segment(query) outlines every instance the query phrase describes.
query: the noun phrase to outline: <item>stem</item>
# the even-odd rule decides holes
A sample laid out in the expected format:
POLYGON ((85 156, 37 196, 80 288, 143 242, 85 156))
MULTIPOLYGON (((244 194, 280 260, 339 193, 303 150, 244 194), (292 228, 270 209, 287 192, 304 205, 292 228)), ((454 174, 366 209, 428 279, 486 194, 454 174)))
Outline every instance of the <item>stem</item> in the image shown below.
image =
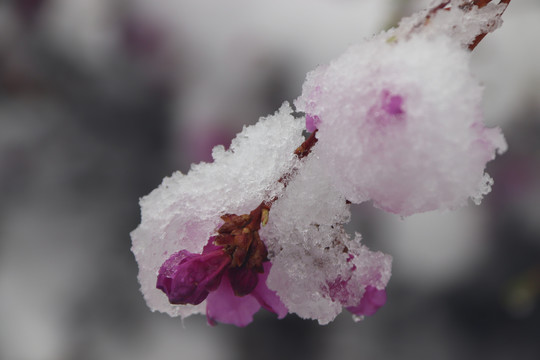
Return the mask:
POLYGON ((315 136, 316 132, 317 133, 318 129, 317 129, 308 137, 309 138, 303 142, 295 151, 294 154, 298 156, 299 160, 310 154, 312 147, 316 144, 318 140, 315 136))
MULTIPOLYGON (((476 47, 487 34, 487 32, 483 32, 485 33, 478 34, 474 40, 468 47, 469 51, 473 51, 476 47)), ((485 6, 493 0, 472 0, 473 4, 481 8, 485 6)), ((500 0, 499 4, 504 4, 508 5, 509 4, 511 0, 500 0)), ((507 7, 508 6, 506 6, 499 15, 499 18, 503 14, 507 7)))
MULTIPOLYGON (((423 21, 415 26, 414 29, 416 29, 429 23, 430 19, 440 10, 448 11, 450 9, 446 7, 452 2, 449 0, 443 0, 440 4, 429 10, 423 21)), ((492 2, 492 0, 472 0, 468 1, 465 1, 458 7, 465 12, 467 12, 471 10, 473 6, 477 6, 478 8, 482 8, 492 2)), ((482 32, 476 36, 474 40, 468 45, 468 50, 473 51, 476 47, 489 32, 482 32)), ((498 4, 504 4, 508 5, 511 0, 500 0, 498 4)), ((505 6, 498 16, 502 16, 507 6, 505 6)))
MULTIPOLYGON (((293 153, 300 159, 304 158, 310 154, 313 147, 317 142, 318 140, 315 136, 318 130, 317 128, 293 153)), ((290 173, 285 174, 277 181, 283 184, 285 189, 291 177, 295 170, 290 173)), ((260 205, 265 204, 268 212, 272 205, 277 199, 277 196, 267 201, 263 201, 260 205)))

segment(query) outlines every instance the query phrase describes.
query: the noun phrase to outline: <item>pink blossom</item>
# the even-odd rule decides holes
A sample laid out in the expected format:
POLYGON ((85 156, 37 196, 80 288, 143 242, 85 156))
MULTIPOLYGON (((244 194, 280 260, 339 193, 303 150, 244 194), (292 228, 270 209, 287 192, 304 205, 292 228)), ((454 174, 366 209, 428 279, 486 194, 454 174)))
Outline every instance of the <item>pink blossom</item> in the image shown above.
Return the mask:
POLYGON ((184 250, 177 252, 164 262, 159 271, 156 287, 166 294, 170 303, 184 305, 188 304, 197 305, 201 303, 206 299, 206 313, 209 324, 214 325, 218 322, 232 324, 242 327, 248 325, 253 319, 253 315, 262 307, 277 314, 280 319, 284 317, 288 311, 275 292, 267 288, 266 281, 272 264, 268 260, 262 264, 262 274, 248 266, 246 261, 242 266, 237 267, 233 266, 233 258, 226 251, 225 247, 215 245, 214 243, 218 237, 211 237, 201 254, 194 254, 184 250))
POLYGON ((375 206, 388 212, 405 216, 438 209, 455 209, 467 204, 469 198, 478 203, 490 190, 492 181, 485 171, 486 163, 506 150, 506 143, 499 129, 485 127, 481 111, 482 89, 469 67, 470 53, 458 42, 444 34, 430 35, 419 33, 397 42, 388 41, 390 35, 384 33, 360 45, 354 45, 339 58, 309 74, 303 88, 303 95, 295 102, 298 111, 304 111, 312 119, 319 118, 317 137, 319 142, 315 151, 325 165, 324 171, 332 174, 333 185, 353 204, 371 200, 375 206))
POLYGON ((356 315, 361 316, 370 316, 374 314, 381 307, 386 303, 387 297, 385 289, 378 289, 372 286, 367 286, 364 294, 360 302, 357 306, 347 307, 347 310, 356 315))
MULTIPOLYGON (((359 302, 355 302, 355 294, 358 288, 364 286, 358 283, 358 279, 352 279, 358 269, 354 264, 348 278, 339 277, 333 282, 328 285, 328 292, 332 300, 340 302, 348 311, 358 316, 370 316, 375 314, 378 309, 386 303, 386 289, 377 289, 377 287, 370 285, 366 285, 359 302), (356 304, 351 306, 351 303, 356 304)), ((372 275, 376 277, 378 276, 378 271, 373 271, 372 275)), ((351 253, 349 257, 350 262, 355 258, 351 253)))
POLYGON ((150 307, 178 317, 205 312, 210 325, 218 322, 247 326, 261 306, 283 317, 289 312, 327 324, 345 308, 359 317, 372 315, 386 303, 386 289, 391 273, 391 257, 361 245, 361 235, 350 236, 343 227, 351 218, 348 204, 369 201, 383 210, 403 216, 438 209, 454 209, 466 204, 469 198, 478 203, 490 190, 493 182, 485 172, 485 164, 507 148, 500 129, 485 128, 481 110, 482 88, 469 68, 470 52, 484 36, 500 24, 500 17, 509 0, 501 0, 500 4, 464 6, 462 0, 447 0, 434 8, 403 20, 398 28, 384 32, 361 44, 353 45, 342 56, 308 74, 302 94, 295 103, 297 111, 306 113, 305 128, 313 134, 304 142, 302 120, 293 117, 292 107, 285 103, 277 113, 243 130, 232 142, 229 150, 220 145, 212 150, 213 162, 194 165, 188 174, 175 173, 141 201, 142 223, 133 233, 133 251, 139 263, 141 288, 150 307), (224 221, 218 230, 219 218, 224 221))
POLYGON ((279 319, 284 318, 288 311, 275 292, 269 289, 266 284, 266 280, 271 267, 271 262, 265 262, 263 266, 265 270, 264 273, 258 274, 258 281, 257 285, 251 293, 245 296, 240 297, 235 295, 230 281, 229 276, 224 276, 219 287, 208 295, 206 313, 209 324, 215 325, 216 321, 223 323, 233 324, 237 326, 243 327, 252 322, 254 314, 262 307, 277 314, 279 319))

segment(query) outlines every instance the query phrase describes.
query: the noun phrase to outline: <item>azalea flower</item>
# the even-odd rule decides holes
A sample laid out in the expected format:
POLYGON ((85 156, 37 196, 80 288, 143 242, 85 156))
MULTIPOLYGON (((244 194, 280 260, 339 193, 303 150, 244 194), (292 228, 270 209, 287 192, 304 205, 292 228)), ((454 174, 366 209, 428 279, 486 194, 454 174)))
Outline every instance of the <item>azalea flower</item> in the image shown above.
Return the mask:
POLYGON ((287 314, 287 310, 274 291, 268 289, 266 281, 271 265, 267 258, 267 250, 258 233, 263 216, 268 215, 268 209, 263 202, 259 207, 246 216, 227 214, 221 217, 225 222, 218 230, 218 235, 211 237, 201 254, 194 254, 184 250, 174 253, 160 268, 156 286, 166 294, 171 304, 188 304, 197 305, 208 298, 206 312, 209 324, 213 324, 217 321, 242 326, 249 324, 252 320, 253 315, 262 306, 282 318, 287 314))
POLYGON ((141 201, 142 223, 132 234, 134 252, 140 267, 139 278, 144 296, 152 309, 184 317, 197 313, 206 313, 209 324, 220 322, 244 326, 252 322, 253 314, 263 307, 283 318, 289 312, 327 325, 345 308, 358 319, 375 314, 386 302, 386 287, 390 278, 392 258, 388 255, 370 250, 362 244, 360 234, 351 237, 343 228, 350 218, 349 204, 371 200, 380 209, 403 216, 438 209, 453 209, 464 205, 470 197, 477 203, 489 192, 493 181, 484 171, 487 162, 507 148, 500 130, 485 128, 481 111, 481 88, 469 69, 470 52, 487 33, 500 25, 500 18, 509 0, 494 5, 489 1, 454 1, 447 1, 402 21, 400 26, 351 47, 340 57, 308 74, 302 95, 295 102, 296 110, 304 112, 306 117, 295 118, 291 107, 286 103, 274 114, 243 130, 233 141, 229 150, 219 146, 213 149, 213 162, 194 165, 188 174, 175 173, 141 201), (305 126, 312 133, 306 141, 301 134, 305 126))

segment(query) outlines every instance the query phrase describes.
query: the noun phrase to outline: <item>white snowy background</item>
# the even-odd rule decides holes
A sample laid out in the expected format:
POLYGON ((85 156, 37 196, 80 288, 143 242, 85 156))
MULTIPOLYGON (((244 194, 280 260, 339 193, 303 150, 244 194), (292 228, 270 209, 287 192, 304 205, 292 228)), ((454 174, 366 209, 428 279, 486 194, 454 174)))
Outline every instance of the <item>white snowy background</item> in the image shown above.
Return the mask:
POLYGON ((503 27, 485 38, 473 55, 473 69, 486 88, 484 105, 487 123, 503 127, 510 150, 487 167, 496 184, 482 204, 452 213, 430 213, 402 219, 380 212, 367 204, 353 208, 354 221, 348 230, 361 232, 370 247, 393 255, 394 261, 388 304, 373 317, 357 325, 345 313, 327 327, 291 316, 281 321, 262 311, 245 330, 223 325, 210 329, 202 316, 181 320, 149 311, 138 289, 136 263, 131 253, 129 233, 140 222, 138 198, 148 193, 176 169, 187 171, 190 163, 209 159, 212 145, 229 143, 235 133, 299 95, 306 72, 342 53, 347 46, 397 23, 399 18, 425 6, 429 1, 381 0, 21 0, 0 2, 0 359, 26 360, 89 359, 367 359, 392 358, 413 359, 540 359, 540 84, 540 2, 536 0, 513 0, 505 14, 503 27))

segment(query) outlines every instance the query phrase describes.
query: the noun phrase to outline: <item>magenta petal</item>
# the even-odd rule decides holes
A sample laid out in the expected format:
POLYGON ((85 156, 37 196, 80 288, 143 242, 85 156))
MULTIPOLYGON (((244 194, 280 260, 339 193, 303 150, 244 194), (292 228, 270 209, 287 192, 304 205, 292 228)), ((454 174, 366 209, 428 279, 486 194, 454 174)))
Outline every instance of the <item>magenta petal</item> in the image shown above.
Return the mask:
POLYGON ((191 304, 196 305, 202 302, 207 296, 208 292, 217 288, 224 272, 230 263, 230 257, 220 249, 203 254, 193 254, 185 250, 176 253, 164 262, 159 271, 156 287, 164 292, 167 296, 171 304, 191 304))
POLYGON ((257 299, 261 306, 270 311, 277 314, 279 319, 283 318, 288 314, 288 310, 280 299, 275 291, 269 289, 266 284, 266 280, 270 271, 271 267, 271 263, 266 261, 263 265, 264 269, 264 273, 258 274, 259 278, 258 283, 254 291, 250 294, 257 299))
POLYGON ((382 107, 388 114, 393 115, 397 115, 405 113, 402 108, 403 102, 403 98, 399 95, 393 95, 387 90, 382 91, 382 107))
POLYGON ((306 130, 311 133, 315 131, 318 127, 321 121, 319 117, 316 115, 314 115, 306 114, 306 130))
POLYGON ((160 289, 168 296, 170 301, 174 301, 176 297, 185 297, 196 290, 196 286, 192 285, 184 286, 180 288, 173 288, 173 281, 182 263, 197 256, 197 255, 184 250, 183 250, 175 253, 164 262, 159 270, 159 273, 157 279, 156 288, 160 289))
POLYGON ((347 310, 354 314, 359 316, 364 315, 369 316, 375 314, 377 310, 385 304, 387 299, 386 293, 385 289, 379 290, 372 286, 367 286, 364 294, 358 306, 348 307, 347 306, 347 310))
POLYGON ((389 114, 394 115, 403 114, 404 112, 402 108, 402 106, 403 100, 401 96, 390 96, 387 100, 383 105, 383 109, 389 114))
POLYGON ((224 276, 219 287, 208 295, 207 300, 207 306, 206 311, 209 324, 215 324, 216 321, 222 323, 232 324, 240 327, 244 327, 253 321, 253 316, 260 308, 260 304, 254 297, 250 296, 239 297, 234 295, 228 276, 224 276))
POLYGON ((231 285, 236 296, 244 296, 252 292, 257 285, 259 279, 258 274, 255 270, 244 267, 240 268, 233 268, 229 269, 228 275, 231 285))

